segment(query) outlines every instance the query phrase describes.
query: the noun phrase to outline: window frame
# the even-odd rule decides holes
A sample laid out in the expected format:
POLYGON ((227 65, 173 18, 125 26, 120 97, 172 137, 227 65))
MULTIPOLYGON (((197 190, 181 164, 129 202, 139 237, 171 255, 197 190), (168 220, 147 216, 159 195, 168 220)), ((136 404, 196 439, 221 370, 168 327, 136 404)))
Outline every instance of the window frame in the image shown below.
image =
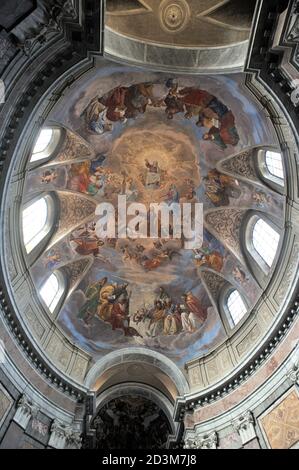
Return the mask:
POLYGON ((248 313, 248 306, 242 295, 239 290, 235 287, 231 287, 226 291, 225 295, 224 308, 226 312, 228 319, 231 330, 232 329, 236 328, 243 320, 247 315, 248 313), (235 322, 230 309, 228 305, 228 301, 233 292, 237 292, 239 295, 244 305, 246 310, 245 312, 239 320, 235 324, 235 322))
POLYGON ((253 223, 252 221, 251 234, 251 239, 252 249, 257 257, 263 260, 263 264, 265 264, 267 268, 266 267, 267 271, 271 270, 272 267, 274 263, 277 253, 280 240, 280 233, 267 221, 260 217, 256 217, 254 221, 253 223), (256 228, 260 221, 269 227, 278 235, 278 239, 275 250, 273 251, 273 255, 272 260, 269 265, 268 260, 263 256, 261 252, 256 245, 258 243, 257 242, 254 237, 254 233, 256 228))
POLYGON ((43 164, 56 157, 60 150, 65 137, 66 132, 64 128, 49 124, 44 126, 40 128, 37 134, 34 139, 31 149, 28 163, 30 169, 37 167, 43 164), (40 132, 44 129, 50 129, 54 132, 50 142, 44 151, 40 152, 40 158, 35 160, 31 160, 34 154, 33 151, 38 139, 40 132))
POLYGON ((285 194, 286 184, 286 164, 283 152, 279 149, 272 147, 268 147, 257 150, 256 163, 257 171, 261 179, 269 186, 276 191, 281 194, 285 194), (284 177, 282 179, 272 174, 269 170, 266 160, 266 152, 274 152, 280 154, 281 156, 282 165, 284 177))
POLYGON ((46 196, 42 196, 31 203, 22 209, 22 226, 23 242, 25 246, 26 253, 30 254, 46 235, 48 233, 49 227, 48 228, 47 223, 49 216, 49 203, 46 196), (36 205, 42 201, 45 205, 45 212, 47 213, 43 214, 44 223, 40 226, 38 230, 33 232, 28 236, 28 226, 32 226, 31 222, 34 217, 35 216, 30 214, 27 216, 30 220, 26 223, 26 211, 33 207, 32 211, 34 214, 37 209, 36 205), (25 239, 28 237, 28 240, 25 239))
POLYGON ((54 270, 44 281, 40 286, 38 290, 38 295, 41 302, 43 306, 50 315, 54 317, 56 313, 60 308, 65 298, 67 290, 67 284, 64 274, 59 270, 54 270), (41 293, 42 290, 46 284, 52 276, 56 277, 58 285, 58 289, 56 293, 52 299, 49 306, 41 293), (53 309, 52 311, 51 306, 56 297, 58 297, 53 309))
POLYGON ((260 211, 250 210, 244 218, 242 226, 242 237, 241 239, 245 257, 249 268, 252 274, 263 289, 266 287, 270 279, 269 274, 273 272, 277 264, 277 263, 283 242, 284 236, 284 228, 280 225, 278 220, 268 216, 260 211), (275 256, 271 267, 269 268, 268 264, 264 260, 258 253, 253 245, 252 239, 253 227, 256 220, 261 218, 268 224, 279 234, 280 238, 275 256))
POLYGON ((57 196, 52 192, 45 193, 39 193, 30 199, 26 201, 21 205, 20 214, 20 223, 19 221, 21 243, 22 245, 24 257, 29 265, 33 264, 38 257, 46 248, 56 229, 59 217, 59 200, 57 196), (28 252, 24 241, 23 230, 23 211, 30 206, 35 202, 41 198, 45 198, 47 202, 48 210, 47 217, 47 221, 43 229, 44 235, 36 245, 28 252))
POLYGON ((269 219, 262 214, 255 214, 250 217, 247 226, 247 231, 246 242, 247 248, 255 261, 266 275, 273 269, 277 261, 277 257, 279 252, 279 248, 281 240, 281 233, 277 226, 269 219), (277 246, 275 255, 272 263, 270 267, 267 262, 257 250, 254 244, 253 239, 253 235, 254 229, 258 220, 262 220, 272 228, 279 236, 279 240, 277 246))
POLYGON ((221 290, 219 298, 219 309, 222 320, 223 325, 229 337, 238 329, 240 328, 247 319, 251 312, 252 307, 249 303, 247 298, 243 294, 238 287, 227 282, 221 290), (235 324, 227 304, 228 299, 230 295, 233 291, 237 291, 241 297, 242 300, 246 308, 246 313, 242 317, 239 322, 235 324))
POLYGON ((272 150, 266 150, 265 153, 265 163, 267 170, 267 171, 271 177, 272 178, 276 180, 277 179, 278 184, 284 185, 285 177, 283 162, 282 156, 281 152, 279 152, 272 150), (280 161, 282 169, 282 176, 279 176, 271 171, 267 158, 273 158, 269 155, 267 155, 271 153, 272 154, 280 155, 280 161))

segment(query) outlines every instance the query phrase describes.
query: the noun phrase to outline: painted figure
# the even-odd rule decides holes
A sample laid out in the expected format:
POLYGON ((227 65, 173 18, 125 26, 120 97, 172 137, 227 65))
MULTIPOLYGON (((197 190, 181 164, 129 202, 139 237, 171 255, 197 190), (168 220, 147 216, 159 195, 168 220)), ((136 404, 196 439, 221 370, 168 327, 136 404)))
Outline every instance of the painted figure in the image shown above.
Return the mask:
POLYGON ((170 300, 166 306, 166 315, 164 321, 164 335, 175 335, 179 333, 181 331, 182 327, 181 317, 180 313, 180 309, 178 305, 177 305, 172 304, 170 300))
POLYGON ((106 109, 106 116, 108 120, 112 122, 121 121, 125 121, 125 99, 126 93, 128 88, 120 86, 112 90, 107 93, 100 98, 99 97, 99 101, 106 109))
POLYGON ((223 264, 223 256, 217 251, 216 250, 212 251, 203 251, 199 249, 200 250, 195 250, 195 255, 196 265, 199 267, 203 266, 208 267, 215 270, 216 271, 220 272, 222 270, 223 264))
POLYGON ((62 257, 60 253, 58 251, 52 250, 46 255, 45 261, 44 259, 44 264, 46 268, 51 270, 55 268, 61 261, 62 257))
POLYGON ((146 158, 145 163, 145 165, 147 169, 146 178, 146 186, 154 188, 159 187, 161 175, 160 176, 160 171, 159 166, 157 160, 152 163, 150 163, 146 158))
POLYGON ((52 183, 56 180, 58 175, 56 171, 57 170, 45 170, 47 171, 43 172, 41 180, 42 183, 46 183, 47 184, 52 183))
POLYGON ((149 324, 148 331, 148 335, 153 337, 158 336, 163 333, 164 326, 165 310, 165 309, 162 302, 158 300, 155 303, 154 310, 149 324))
POLYGON ((191 322, 193 326, 194 330, 196 330, 198 326, 201 326, 205 321, 207 317, 207 313, 205 309, 201 306, 199 299, 192 294, 192 292, 188 292, 182 296, 183 299, 185 304, 190 313, 189 315, 189 319, 191 322))
POLYGON ((104 188, 106 180, 106 170, 102 166, 103 160, 103 156, 100 156, 99 158, 92 161, 88 160, 80 163, 72 164, 69 171, 68 175, 68 179, 67 188, 71 190, 84 193, 93 196, 97 195, 98 193, 102 195, 104 194, 104 188))
POLYGON ((85 224, 83 230, 77 233, 80 229, 80 228, 76 231, 76 235, 71 234, 70 238, 70 242, 74 250, 79 254, 83 256, 92 255, 99 258, 100 251, 100 247, 104 246, 104 241, 99 238, 96 234, 95 230, 96 224, 94 223, 92 224, 85 224))
POLYGON ((264 205, 269 204, 273 201, 272 200, 271 196, 267 195, 267 194, 260 190, 255 190, 252 194, 252 200, 258 205, 264 205))
POLYGON ((86 301, 79 311, 78 317, 83 320, 87 324, 89 324, 93 317, 96 315, 98 307, 100 293, 103 288, 107 282, 107 277, 105 277, 100 280, 94 283, 88 287, 85 293, 86 301))
POLYGON ((178 82, 171 77, 165 84, 148 82, 134 84, 128 87, 119 86, 109 91, 102 96, 93 98, 81 115, 85 120, 87 128, 98 135, 113 130, 113 123, 118 122, 124 123, 128 119, 135 119, 146 112, 148 106, 159 107, 165 107, 165 112, 168 119, 172 120, 176 114, 183 114, 185 119, 196 117, 196 124, 209 130, 204 133, 203 140, 210 140, 223 149, 230 145, 236 146, 239 141, 239 136, 236 128, 234 115, 220 100, 208 92, 197 87, 187 87, 179 88, 178 82), (162 96, 156 96, 158 89, 162 96))
POLYGON ((218 170, 214 169, 209 171, 207 175, 203 179, 205 186, 205 194, 215 206, 221 206, 229 204, 229 197, 238 198, 241 194, 241 190, 239 186, 239 181, 227 175, 221 174, 218 170))
POLYGON ((248 279, 245 273, 242 269, 237 266, 235 266, 232 271, 233 276, 235 280, 241 284, 242 284, 248 279))
POLYGON ((207 118, 204 122, 204 118, 198 122, 199 127, 200 126, 208 127, 210 130, 203 135, 204 140, 211 140, 221 148, 224 149, 229 145, 236 146, 239 141, 239 136, 237 130, 235 126, 235 120, 233 115, 231 111, 227 111, 219 120, 219 124, 216 126, 214 119, 207 120, 207 118))
POLYGON ((173 203, 178 203, 180 199, 179 193, 175 184, 171 184, 166 195, 166 198, 165 202, 169 205, 171 205, 173 203))
POLYGON ((88 129, 93 132, 100 135, 106 132, 109 132, 113 130, 113 123, 108 119, 106 107, 100 102, 98 97, 95 97, 89 104, 86 108, 81 115, 84 119, 88 129))
POLYGON ((99 293, 99 302, 100 300, 97 310, 97 314, 100 319, 104 321, 110 321, 111 317, 111 314, 113 306, 113 301, 116 299, 115 292, 117 286, 118 285, 114 283, 112 284, 107 284, 103 286, 99 293))

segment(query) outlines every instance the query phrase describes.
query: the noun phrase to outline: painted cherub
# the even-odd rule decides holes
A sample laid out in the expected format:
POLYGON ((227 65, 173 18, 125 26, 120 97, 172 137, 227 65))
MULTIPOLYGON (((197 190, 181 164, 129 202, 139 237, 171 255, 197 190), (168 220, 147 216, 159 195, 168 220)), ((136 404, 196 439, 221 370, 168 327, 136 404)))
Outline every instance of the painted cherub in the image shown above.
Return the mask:
POLYGON ((57 170, 47 170, 42 174, 41 181, 43 183, 47 183, 45 184, 53 183, 56 179, 58 175, 56 171, 57 170))
POLYGON ((246 283, 247 278, 246 274, 242 269, 237 266, 235 266, 232 271, 233 276, 235 280, 241 284, 243 284, 245 281, 246 283))

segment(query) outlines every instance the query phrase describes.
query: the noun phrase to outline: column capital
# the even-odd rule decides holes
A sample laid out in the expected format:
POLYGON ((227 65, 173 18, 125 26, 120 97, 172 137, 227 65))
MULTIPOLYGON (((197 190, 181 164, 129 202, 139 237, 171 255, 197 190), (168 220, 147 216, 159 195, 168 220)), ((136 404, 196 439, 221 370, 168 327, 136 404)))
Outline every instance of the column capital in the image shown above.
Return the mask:
POLYGON ((29 422, 32 417, 36 417, 39 410, 39 408, 30 401, 27 396, 23 394, 19 399, 17 403, 17 408, 14 416, 13 419, 17 424, 25 430, 26 429, 29 422))
POLYGON ((51 426, 50 431, 50 437, 48 445, 54 448, 59 449, 63 449, 67 447, 69 449, 77 449, 81 448, 82 440, 80 431, 72 425, 66 425, 61 423, 57 420, 54 420, 51 426))
POLYGON ((247 443, 256 437, 255 424, 254 417, 251 411, 248 410, 243 413, 235 419, 232 422, 233 429, 238 433, 241 439, 243 445, 247 443))
POLYGON ((80 432, 71 430, 67 436, 67 448, 70 449, 80 449, 82 446, 82 439, 81 434, 80 432))
POLYGON ((195 433, 192 437, 188 437, 188 434, 185 440, 185 444, 184 448, 189 449, 217 449, 218 437, 217 432, 213 431, 212 432, 203 434, 198 434, 196 431, 195 433))
POLYGON ((54 420, 51 426, 50 431, 50 437, 48 445, 54 448, 59 449, 64 449, 66 444, 66 441, 68 433, 68 427, 57 420, 54 420))

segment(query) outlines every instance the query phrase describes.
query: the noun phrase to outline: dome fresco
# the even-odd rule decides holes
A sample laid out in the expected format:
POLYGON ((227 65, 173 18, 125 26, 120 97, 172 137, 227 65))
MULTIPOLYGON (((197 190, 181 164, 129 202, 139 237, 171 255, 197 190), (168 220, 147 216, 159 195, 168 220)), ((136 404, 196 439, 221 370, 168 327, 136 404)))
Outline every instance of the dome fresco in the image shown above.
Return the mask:
POLYGON ((221 313, 220 294, 226 288, 238 289, 250 313, 263 292, 249 265, 244 250, 243 236, 244 224, 249 213, 269 215, 280 223, 284 218, 284 197, 263 182, 256 167, 256 149, 269 147, 279 149, 278 141, 271 123, 261 107, 244 87, 245 74, 206 76, 198 77, 148 72, 103 61, 97 71, 85 75, 69 88, 51 113, 45 125, 64 129, 56 151, 49 159, 29 165, 24 192, 26 201, 46 192, 53 196, 59 219, 55 232, 42 253, 32 265, 31 274, 38 291, 52 272, 60 272, 65 277, 67 291, 55 315, 57 324, 74 342, 97 358, 116 349, 131 346, 143 346, 163 353, 183 367, 186 361, 212 350, 228 337, 221 313), (117 208, 118 195, 125 195, 128 203, 141 203, 148 207, 150 203, 202 203, 204 211, 203 243, 201 248, 186 249, 182 239, 153 238, 99 238, 97 231, 97 206, 102 202, 110 202, 117 208))

